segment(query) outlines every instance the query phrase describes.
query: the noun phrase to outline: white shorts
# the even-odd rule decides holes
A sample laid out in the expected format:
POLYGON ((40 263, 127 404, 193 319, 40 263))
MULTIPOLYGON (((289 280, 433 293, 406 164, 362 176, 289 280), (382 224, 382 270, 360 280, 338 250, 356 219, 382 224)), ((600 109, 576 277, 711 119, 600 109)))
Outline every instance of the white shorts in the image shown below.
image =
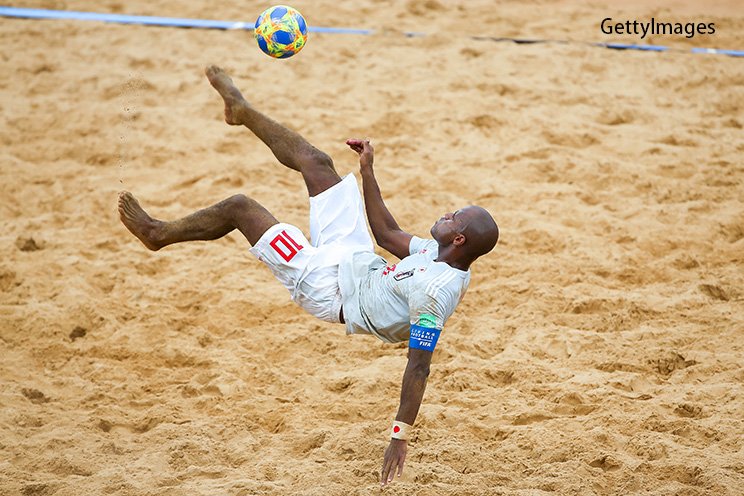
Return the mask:
POLYGON ((269 228, 249 251, 266 264, 275 276, 289 291, 293 300, 307 312, 327 322, 338 323, 341 304, 338 277, 338 266, 342 258, 358 251, 373 251, 373 245, 367 227, 361 196, 354 175, 349 174, 339 183, 310 199, 310 233, 312 242, 308 241, 300 229, 290 224, 280 223, 269 228))

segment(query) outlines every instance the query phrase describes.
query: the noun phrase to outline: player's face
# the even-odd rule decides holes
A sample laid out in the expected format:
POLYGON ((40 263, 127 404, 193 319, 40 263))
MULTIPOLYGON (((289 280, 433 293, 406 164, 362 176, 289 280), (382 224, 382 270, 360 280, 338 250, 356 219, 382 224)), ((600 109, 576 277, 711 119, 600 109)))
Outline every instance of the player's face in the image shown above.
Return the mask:
POLYGON ((456 235, 462 232, 464 225, 463 220, 464 215, 462 209, 454 212, 446 213, 438 220, 434 224, 431 228, 430 232, 433 238, 442 244, 450 244, 456 235))

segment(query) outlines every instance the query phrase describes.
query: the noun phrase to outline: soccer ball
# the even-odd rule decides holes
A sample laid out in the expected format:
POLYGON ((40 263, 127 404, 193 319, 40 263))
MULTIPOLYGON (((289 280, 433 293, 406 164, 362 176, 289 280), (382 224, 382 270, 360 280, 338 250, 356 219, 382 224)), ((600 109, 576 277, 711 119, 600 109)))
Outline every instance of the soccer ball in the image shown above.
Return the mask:
POLYGON ((254 29, 254 34, 261 50, 268 55, 275 58, 288 58, 299 52, 305 45, 307 38, 307 27, 304 17, 295 9, 281 4, 267 9, 257 18, 254 29))

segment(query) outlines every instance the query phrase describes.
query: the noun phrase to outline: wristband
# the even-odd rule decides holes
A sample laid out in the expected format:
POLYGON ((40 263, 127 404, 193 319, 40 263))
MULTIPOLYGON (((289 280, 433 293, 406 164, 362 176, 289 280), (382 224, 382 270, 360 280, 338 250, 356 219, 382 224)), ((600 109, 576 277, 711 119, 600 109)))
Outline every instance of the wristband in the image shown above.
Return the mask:
POLYGON ((394 421, 391 432, 391 436, 393 439, 404 440, 408 440, 412 426, 400 421, 394 421))

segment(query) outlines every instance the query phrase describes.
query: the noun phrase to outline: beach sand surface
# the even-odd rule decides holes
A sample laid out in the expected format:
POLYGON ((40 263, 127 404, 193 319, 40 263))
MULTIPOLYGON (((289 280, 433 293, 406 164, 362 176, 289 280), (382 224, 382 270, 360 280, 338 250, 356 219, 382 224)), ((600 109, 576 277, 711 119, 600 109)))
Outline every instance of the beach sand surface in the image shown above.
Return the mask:
MULTIPOLYGON (((279 165, 268 149, 247 130, 225 125, 221 100, 202 75, 207 64, 224 66, 254 105, 332 155, 340 175, 358 172, 357 156, 343 144, 348 137, 371 137, 376 150, 376 172, 388 206, 405 230, 423 237, 442 214, 472 203, 489 208, 502 228, 496 250, 473 265, 470 289, 440 337, 402 477, 383 491, 392 495, 741 495, 744 481, 744 58, 686 53, 692 47, 744 49, 744 15, 739 2, 646 2, 374 0, 295 2, 310 25, 375 29, 373 36, 311 34, 304 50, 291 60, 271 60, 258 50, 250 32, 124 26, 97 22, 0 19, 0 367, 0 495, 377 495, 383 454, 398 403, 407 345, 387 345, 369 336, 345 336, 343 326, 322 323, 303 313, 265 267, 248 253, 249 243, 240 235, 149 252, 119 223, 116 192, 131 190, 152 215, 169 221, 241 192, 257 199, 279 218, 308 232, 307 194, 298 174, 279 165), (598 24, 605 19, 716 23, 716 35, 696 37, 603 35, 598 24), (671 52, 614 51, 579 42, 612 42, 670 45, 671 52), (573 41, 568 43, 521 44, 471 39, 475 36, 573 41)), ((267 5, 257 2, 107 0, 95 4, 98 12, 252 21, 267 5)), ((10 1, 15 6, 76 10, 92 10, 90 1, 10 1)))

